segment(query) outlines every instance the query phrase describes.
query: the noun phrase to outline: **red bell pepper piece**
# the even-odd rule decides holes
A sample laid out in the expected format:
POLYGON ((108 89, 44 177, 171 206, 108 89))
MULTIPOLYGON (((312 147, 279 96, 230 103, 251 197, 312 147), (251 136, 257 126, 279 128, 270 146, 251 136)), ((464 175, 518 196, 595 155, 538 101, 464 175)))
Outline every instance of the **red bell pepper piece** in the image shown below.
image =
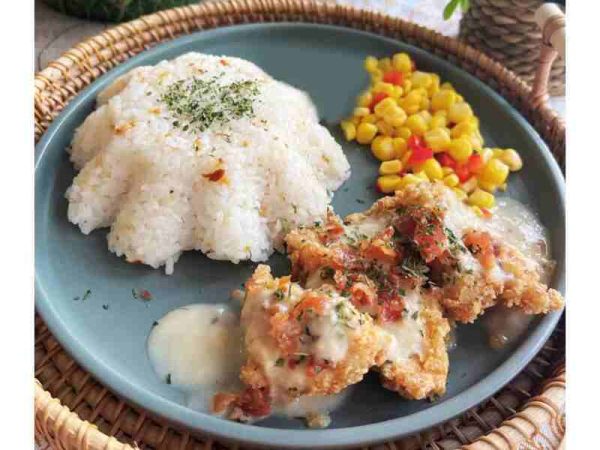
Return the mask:
POLYGON ((412 135, 408 138, 407 145, 409 149, 413 150, 417 148, 424 147, 423 141, 417 136, 416 135, 412 135))
POLYGON ((373 111, 374 107, 381 101, 389 96, 387 93, 382 92, 378 92, 373 95, 373 99, 369 105, 370 110, 373 111))
POLYGON ((475 173, 482 169, 483 167, 483 160, 480 154, 476 153, 472 154, 467 162, 467 166, 470 172, 475 173))
POLYGON ((466 164, 461 164, 463 165, 457 165, 454 169, 455 172, 459 179, 462 184, 471 178, 472 174, 466 164))
POLYGON ((433 151, 429 148, 420 146, 422 147, 416 147, 412 148, 412 152, 410 157, 408 161, 410 164, 414 164, 423 162, 433 157, 433 151))
POLYGON ((383 75, 383 81, 394 85, 401 86, 403 83, 403 79, 404 77, 402 72, 392 70, 387 72, 383 75))
POLYGON ((437 154, 436 153, 436 158, 440 164, 444 167, 448 167, 454 169, 458 166, 456 162, 448 153, 442 152, 437 154))

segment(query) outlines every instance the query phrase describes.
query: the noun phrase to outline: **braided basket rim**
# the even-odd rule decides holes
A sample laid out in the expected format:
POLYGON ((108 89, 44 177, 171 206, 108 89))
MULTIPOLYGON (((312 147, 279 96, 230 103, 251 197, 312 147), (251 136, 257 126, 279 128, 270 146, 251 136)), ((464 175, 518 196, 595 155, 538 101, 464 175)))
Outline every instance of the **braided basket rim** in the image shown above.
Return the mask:
MULTIPOLYGON (((535 108, 528 102, 530 87, 513 73, 473 48, 419 25, 365 10, 309 0, 227 0, 216 3, 211 1, 158 12, 114 27, 75 46, 36 75, 34 89, 35 139, 39 139, 52 121, 75 95, 98 77, 119 63, 153 45, 194 31, 239 23, 294 21, 335 24, 402 39, 450 61, 488 84, 520 111, 541 135, 560 164, 564 168, 565 125, 561 118, 545 104, 535 108)), ((127 440, 157 446, 166 445, 171 428, 168 424, 149 417, 113 394, 96 382, 71 359, 54 339, 41 320, 36 317, 36 435, 41 441, 54 442, 65 447, 97 449, 133 448, 112 436, 121 434, 127 440), (150 419, 162 426, 160 436, 150 439, 150 433, 143 430, 150 419), (89 421, 81 419, 77 412, 83 406, 91 407, 91 413, 82 413, 89 421), (76 393, 75 399, 60 393, 68 387, 76 393), (99 387, 97 402, 89 400, 90 393, 99 387), (106 412, 100 406, 108 398, 113 401, 106 412), (137 414, 136 420, 126 426, 127 415, 137 414), (111 425, 105 433, 92 424, 111 425), (47 374, 54 371, 53 378, 47 374)), ((538 396, 524 395, 527 401, 511 406, 497 400, 508 387, 489 400, 496 409, 504 411, 502 426, 491 426, 484 417, 485 409, 468 411, 463 421, 452 421, 416 436, 414 448, 441 448, 440 444, 451 438, 471 449, 504 448, 502 442, 511 446, 532 434, 542 421, 559 417, 564 394, 564 350, 559 339, 556 347, 554 341, 545 347, 552 349, 550 356, 538 355, 550 369, 543 371, 529 366, 524 372, 533 371, 539 382, 545 385, 538 396), (482 426, 469 437, 467 417, 482 426)), ((177 446, 164 448, 194 448, 193 443, 202 442, 205 448, 225 448, 207 437, 192 436, 188 430, 174 429, 179 438, 177 446)))

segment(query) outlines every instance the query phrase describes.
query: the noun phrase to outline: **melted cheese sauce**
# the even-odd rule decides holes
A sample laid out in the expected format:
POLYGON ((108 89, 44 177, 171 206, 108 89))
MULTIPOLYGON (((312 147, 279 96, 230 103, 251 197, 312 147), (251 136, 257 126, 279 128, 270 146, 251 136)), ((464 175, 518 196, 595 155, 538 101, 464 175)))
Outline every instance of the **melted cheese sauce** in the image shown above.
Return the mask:
POLYGON ((165 315, 152 330, 147 342, 147 351, 154 370, 160 379, 175 386, 188 394, 188 403, 190 407, 207 410, 210 397, 218 390, 228 390, 238 385, 239 371, 243 360, 242 335, 238 316, 226 304, 193 304, 172 311, 165 315))
POLYGON ((413 290, 406 293, 404 297, 404 306, 408 311, 399 322, 387 322, 381 325, 382 329, 389 333, 391 340, 386 352, 386 359, 395 362, 405 361, 415 354, 420 355, 423 351, 423 324, 419 314, 421 303, 421 299, 419 293, 413 290))
POLYGON ((493 349, 499 349, 505 346, 511 345, 519 339, 527 329, 534 316, 525 314, 521 310, 513 308, 509 308, 502 305, 497 305, 485 312, 482 319, 482 323, 488 334, 489 344, 493 349))
POLYGON ((543 282, 547 282, 552 270, 552 265, 548 259, 549 251, 549 243, 546 229, 540 223, 535 214, 524 205, 516 200, 508 198, 502 198, 498 200, 498 205, 491 219, 485 221, 485 227, 496 234, 502 237, 508 243, 514 246, 534 262, 537 266, 536 268, 540 274, 543 282))

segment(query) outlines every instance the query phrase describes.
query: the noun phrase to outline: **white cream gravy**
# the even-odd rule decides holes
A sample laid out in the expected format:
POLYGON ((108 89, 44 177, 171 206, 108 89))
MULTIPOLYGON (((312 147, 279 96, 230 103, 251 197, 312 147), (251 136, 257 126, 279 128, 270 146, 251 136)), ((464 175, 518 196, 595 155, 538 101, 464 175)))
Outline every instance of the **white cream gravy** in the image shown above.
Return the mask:
POLYGON ((169 312, 153 327, 147 342, 148 355, 154 370, 160 379, 175 386, 187 394, 189 406, 204 410, 209 410, 211 396, 219 390, 230 390, 239 387, 238 377, 243 358, 242 334, 238 315, 227 304, 192 304, 169 312))

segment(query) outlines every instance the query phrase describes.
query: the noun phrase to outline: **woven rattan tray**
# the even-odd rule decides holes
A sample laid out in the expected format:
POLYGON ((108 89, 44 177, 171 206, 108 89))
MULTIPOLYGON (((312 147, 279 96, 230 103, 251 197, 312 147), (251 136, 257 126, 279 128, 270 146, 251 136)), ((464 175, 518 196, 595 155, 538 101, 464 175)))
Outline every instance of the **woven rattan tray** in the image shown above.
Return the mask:
MULTIPOLYGON (((199 30, 240 23, 290 21, 325 23, 365 30, 409 42, 452 62, 494 88, 524 115, 542 136, 564 169, 565 126, 563 122, 545 103, 545 77, 542 69, 535 91, 511 72, 471 47, 412 23, 349 7, 305 0, 227 0, 163 11, 117 26, 74 47, 38 74, 35 79, 35 137, 37 141, 52 121, 75 95, 105 72, 134 55, 158 43, 199 30)), ((35 319, 35 414, 36 440, 40 446, 61 449, 110 449, 153 448, 182 450, 236 448, 173 426, 126 402, 112 393, 78 365, 61 347, 40 318, 35 319)), ((557 449, 564 433, 564 331, 562 322, 539 354, 508 386, 491 398, 456 419, 410 438, 376 447, 394 449, 557 449)), ((545 60, 551 59, 551 49, 544 49, 545 60)))

